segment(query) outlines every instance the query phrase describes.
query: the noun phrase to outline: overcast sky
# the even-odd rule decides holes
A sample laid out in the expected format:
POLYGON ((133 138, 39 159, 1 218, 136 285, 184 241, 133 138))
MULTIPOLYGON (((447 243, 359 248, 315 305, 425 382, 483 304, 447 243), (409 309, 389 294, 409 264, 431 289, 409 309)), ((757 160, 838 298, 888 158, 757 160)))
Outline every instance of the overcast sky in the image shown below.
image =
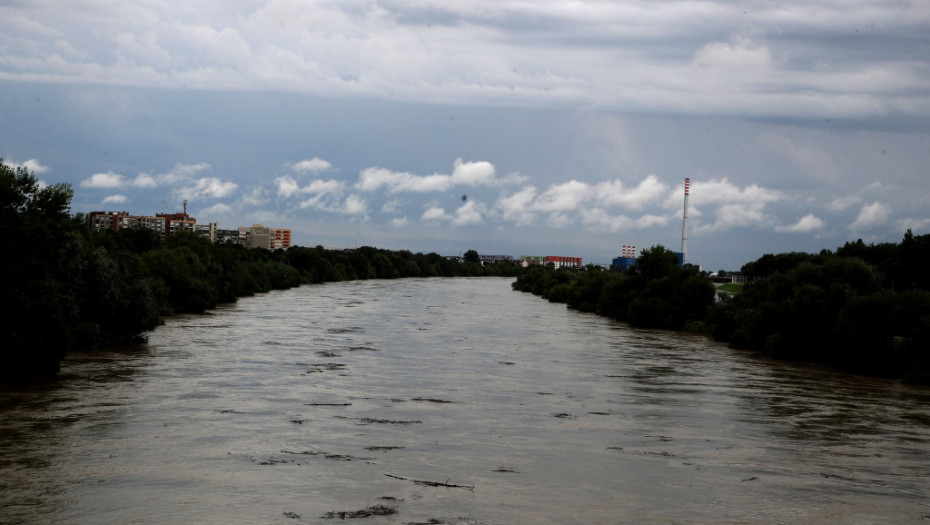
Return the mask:
POLYGON ((609 263, 623 245, 681 247, 684 178, 691 177, 688 260, 711 270, 734 270, 766 253, 834 249, 847 241, 898 242, 909 227, 917 234, 930 233, 930 2, 875 0, 638 1, 244 0, 185 3, 104 1, 0 0, 0 154, 8 164, 28 166, 44 183, 69 182, 74 189, 73 211, 124 210, 137 214, 179 211, 186 198, 190 215, 227 229, 254 223, 292 228, 296 245, 336 247, 373 246, 453 255, 472 248, 483 254, 581 256, 586 262, 609 263))

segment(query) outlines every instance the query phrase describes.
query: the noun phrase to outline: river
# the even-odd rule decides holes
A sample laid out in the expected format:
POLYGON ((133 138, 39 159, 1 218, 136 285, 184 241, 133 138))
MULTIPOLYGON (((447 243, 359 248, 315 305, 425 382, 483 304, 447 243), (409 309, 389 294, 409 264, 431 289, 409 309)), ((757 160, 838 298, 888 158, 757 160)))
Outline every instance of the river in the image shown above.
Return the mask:
POLYGON ((723 523, 846 524, 927 523, 930 518, 930 389, 834 372, 818 366, 774 362, 687 334, 641 330, 510 290, 511 279, 464 278, 345 282, 304 287, 247 298, 204 315, 175 316, 153 332, 145 346, 70 355, 58 379, 0 391, 0 523, 124 524, 129 523, 289 524, 339 522, 417 524, 723 523))

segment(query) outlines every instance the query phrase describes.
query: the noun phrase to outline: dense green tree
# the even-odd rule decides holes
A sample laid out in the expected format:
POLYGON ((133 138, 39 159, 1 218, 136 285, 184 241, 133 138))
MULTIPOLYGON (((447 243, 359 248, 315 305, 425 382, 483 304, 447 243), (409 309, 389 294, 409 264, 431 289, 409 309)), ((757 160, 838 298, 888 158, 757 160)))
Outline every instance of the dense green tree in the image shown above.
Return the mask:
POLYGON ((69 238, 72 224, 68 214, 72 192, 70 186, 61 183, 41 188, 34 175, 24 168, 7 166, 0 158, 0 236, 7 247, 0 251, 0 332, 4 335, 0 351, 0 373, 17 373, 24 370, 42 373, 55 373, 61 360, 72 345, 75 328, 76 304, 62 287, 69 277, 63 274, 61 250, 69 238))

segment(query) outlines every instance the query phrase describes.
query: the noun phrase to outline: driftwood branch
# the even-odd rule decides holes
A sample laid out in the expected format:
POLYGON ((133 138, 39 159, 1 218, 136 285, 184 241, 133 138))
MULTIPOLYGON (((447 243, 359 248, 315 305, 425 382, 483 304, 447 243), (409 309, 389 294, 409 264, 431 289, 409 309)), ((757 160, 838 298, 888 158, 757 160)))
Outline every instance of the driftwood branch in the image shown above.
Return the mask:
POLYGON ((441 482, 425 480, 417 480, 389 474, 385 474, 385 476, 399 480, 410 481, 418 485, 437 487, 460 488, 464 488, 473 491, 474 485, 470 486, 464 485, 452 484, 447 481, 445 482, 441 482))

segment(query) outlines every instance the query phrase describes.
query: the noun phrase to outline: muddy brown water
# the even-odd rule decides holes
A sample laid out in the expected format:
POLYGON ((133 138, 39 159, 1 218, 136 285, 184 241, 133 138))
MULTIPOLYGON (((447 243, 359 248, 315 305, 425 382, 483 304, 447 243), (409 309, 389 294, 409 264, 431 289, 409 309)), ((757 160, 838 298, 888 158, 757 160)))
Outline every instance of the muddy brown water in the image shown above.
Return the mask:
POLYGON ((689 335, 639 330, 510 290, 510 279, 484 278, 348 282, 307 287, 245 299, 202 316, 176 316, 152 333, 147 346, 70 356, 58 380, 0 392, 0 523, 120 524, 125 523, 465 523, 469 524, 662 523, 928 523, 930 519, 930 389, 833 372, 820 367, 772 362, 689 335))

